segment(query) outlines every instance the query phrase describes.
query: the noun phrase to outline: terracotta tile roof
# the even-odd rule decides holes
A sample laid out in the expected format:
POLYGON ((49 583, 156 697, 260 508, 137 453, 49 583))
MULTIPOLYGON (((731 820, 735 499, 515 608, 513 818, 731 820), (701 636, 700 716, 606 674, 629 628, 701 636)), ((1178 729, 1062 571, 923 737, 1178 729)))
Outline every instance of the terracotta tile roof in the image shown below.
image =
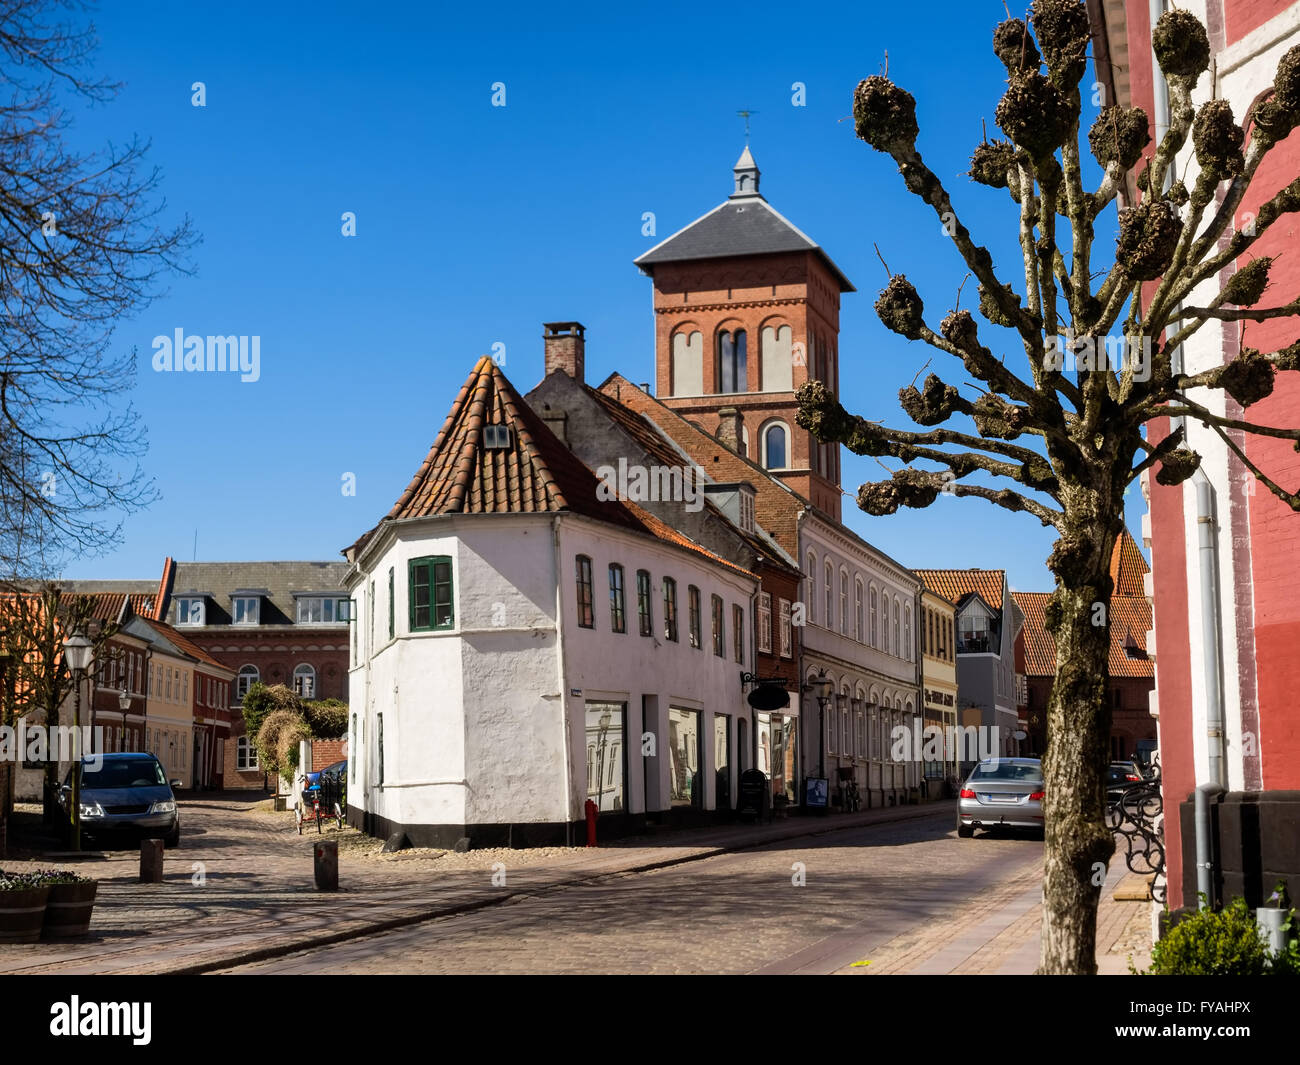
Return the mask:
POLYGON ((155 598, 154 594, 104 593, 89 593, 93 603, 90 615, 97 620, 116 621, 121 614, 124 602, 130 600, 130 613, 143 617, 152 617, 155 598))
MULTIPOLYGON (((1146 639, 1152 619, 1150 602, 1144 596, 1112 596, 1109 609, 1110 636, 1109 671, 1111 677, 1154 678, 1154 664, 1146 654, 1146 639), (1130 646, 1139 654, 1135 658, 1129 651, 1130 646)), ((1051 593, 1029 592, 1014 592, 1011 596, 1026 618, 1021 632, 1024 638, 1025 670, 1027 676, 1054 677, 1056 650, 1054 640, 1046 628, 1044 612, 1051 597, 1051 593)))
POLYGON ((666 524, 650 512, 643 509, 634 502, 629 501, 625 504, 645 525, 648 531, 657 538, 690 550, 747 577, 757 580, 757 575, 715 554, 666 524))
POLYGON ((144 618, 148 625, 162 635, 182 652, 207 666, 216 668, 233 676, 235 671, 217 660, 199 647, 173 627, 150 618, 144 618))
MULTIPOLYGON (((461 389, 428 455, 384 521, 458 513, 575 513, 648 535, 686 549, 750 578, 755 575, 700 546, 629 501, 598 499, 599 480, 559 439, 519 395, 491 357, 482 356, 461 389), (510 428, 509 447, 489 449, 484 446, 483 427, 496 424, 510 428)), ((346 550, 356 552, 382 527, 382 522, 346 550)))
POLYGON ((992 609, 1001 610, 1003 606, 1003 590, 1005 582, 1005 570, 959 569, 934 570, 930 569, 913 570, 931 592, 956 604, 970 594, 978 594, 992 609))
POLYGON ((1146 593, 1144 578, 1150 568, 1130 533, 1126 527, 1115 543, 1110 566, 1110 573, 1113 583, 1113 594, 1119 596, 1145 597, 1146 593))
POLYGON ((721 482, 749 481, 756 488, 755 517, 757 522, 790 557, 798 558, 797 517, 801 509, 813 507, 811 502, 789 488, 756 464, 732 451, 698 426, 684 418, 619 374, 614 372, 597 389, 615 403, 640 414, 680 448, 712 478, 721 482))
POLYGON ((1025 672, 1027 676, 1055 676, 1055 643, 1045 627, 1044 613, 1052 593, 1028 592, 1013 592, 1011 596, 1025 618, 1021 631, 1021 636, 1024 642, 1025 672))
MULTIPOLYGON (((623 405, 600 391, 584 385, 586 391, 608 416, 660 464, 667 466, 677 466, 694 460, 682 450, 656 425, 642 414, 623 405)), ((729 519, 719 508, 706 499, 705 505, 727 523, 773 568, 784 570, 796 577, 802 573, 797 566, 786 562, 781 556, 790 557, 778 543, 763 532, 748 533, 729 519)))
MULTIPOLYGON (((431 449, 404 492, 386 516, 384 521, 456 513, 578 513, 627 528, 645 531, 643 525, 620 501, 597 499, 597 477, 568 450, 512 387, 497 364, 485 355, 477 363, 458 394, 431 449), (484 446, 483 429, 489 425, 504 425, 511 431, 508 447, 488 449, 484 446)), ((360 549, 377 530, 377 526, 358 540, 348 551, 360 549)))

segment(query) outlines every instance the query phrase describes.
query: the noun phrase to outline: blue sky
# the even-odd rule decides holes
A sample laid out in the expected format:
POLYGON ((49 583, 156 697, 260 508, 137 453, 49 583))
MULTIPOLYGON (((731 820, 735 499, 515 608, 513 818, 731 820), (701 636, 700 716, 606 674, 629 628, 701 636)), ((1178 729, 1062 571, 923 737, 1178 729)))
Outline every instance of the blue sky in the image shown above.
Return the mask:
MULTIPOLYGON (((931 212, 906 193, 891 161, 855 139, 850 116, 853 86, 884 67, 917 97, 923 156, 951 189, 963 218, 1014 282, 1015 205, 961 176, 1003 89, 1003 71, 988 46, 1002 0, 963 0, 924 7, 870 4, 620 5, 258 4, 112 3, 98 14, 98 71, 127 83, 114 103, 80 113, 72 135, 80 148, 149 137, 171 214, 188 213, 200 233, 195 276, 172 279, 166 295, 116 332, 122 358, 138 350, 137 405, 149 430, 147 468, 163 498, 126 522, 121 550, 71 565, 67 577, 153 577, 167 554, 186 560, 330 558, 388 511, 420 463, 476 357, 504 344, 506 373, 522 393, 541 378, 541 322, 576 319, 587 325, 587 376, 594 384, 616 369, 635 381, 653 379, 651 286, 631 260, 726 197, 744 137, 738 108, 754 109, 751 143, 767 200, 827 250, 860 291, 843 298, 840 345, 842 401, 865 417, 906 425, 895 396, 931 358, 941 376, 961 380, 940 354, 884 331, 871 308, 886 275, 873 247, 916 284, 937 322, 966 272, 931 212), (152 371, 152 338, 175 332, 261 336, 261 379, 152 371), (340 234, 344 211, 356 212, 356 237, 340 234), (642 236, 643 212, 655 212, 658 235, 642 236), (191 106, 193 82, 205 83, 206 107, 191 106), (505 83, 506 107, 491 106, 495 82, 505 83), (793 83, 806 85, 806 106, 793 106, 793 83), (356 475, 355 496, 340 491, 347 473, 356 475)), ((845 454, 846 523, 909 566, 1007 568, 1013 587, 1047 590, 1051 531, 977 500, 940 499, 931 509, 871 519, 851 503, 858 482, 884 476, 874 461, 845 454)), ((1129 519, 1136 531, 1142 497, 1133 489, 1129 519)), ((1101 236, 1096 259, 1108 262, 1109 235, 1101 236)), ((961 305, 974 306, 973 281, 961 305)))

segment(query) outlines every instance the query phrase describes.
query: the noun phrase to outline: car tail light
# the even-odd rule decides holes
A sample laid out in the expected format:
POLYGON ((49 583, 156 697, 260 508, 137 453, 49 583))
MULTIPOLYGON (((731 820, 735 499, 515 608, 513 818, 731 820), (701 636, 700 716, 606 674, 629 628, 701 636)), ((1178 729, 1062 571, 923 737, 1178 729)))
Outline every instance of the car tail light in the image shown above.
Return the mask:
POLYGON ((1029 801, 1040 801, 1045 797, 1045 793, 1042 789, 1031 793, 1029 796, 1029 801))
POLYGON ((1130 781, 1138 781, 1140 782, 1142 778, 1138 776, 1130 774, 1126 779, 1130 781))
POLYGON ((976 798, 976 794, 972 789, 962 788, 958 796, 963 799, 972 799, 976 798))

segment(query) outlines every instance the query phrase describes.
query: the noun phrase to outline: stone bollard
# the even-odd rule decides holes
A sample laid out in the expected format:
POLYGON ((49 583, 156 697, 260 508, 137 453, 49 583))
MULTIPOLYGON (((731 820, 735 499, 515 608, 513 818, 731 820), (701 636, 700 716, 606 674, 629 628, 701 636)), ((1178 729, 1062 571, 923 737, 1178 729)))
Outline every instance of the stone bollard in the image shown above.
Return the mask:
POLYGON ((316 889, 323 891, 338 891, 338 846, 337 841, 321 840, 314 845, 314 875, 316 889))
POLYGON ((143 883, 161 883, 163 879, 164 857, 164 844, 162 840, 156 839, 146 839, 141 841, 140 848, 140 869, 139 880, 143 883))

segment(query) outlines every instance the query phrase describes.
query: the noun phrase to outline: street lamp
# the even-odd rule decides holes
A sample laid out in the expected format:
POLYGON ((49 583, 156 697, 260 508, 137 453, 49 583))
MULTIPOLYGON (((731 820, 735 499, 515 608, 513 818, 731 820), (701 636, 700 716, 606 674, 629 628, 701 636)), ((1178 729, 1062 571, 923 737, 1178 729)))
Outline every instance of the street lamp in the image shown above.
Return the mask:
POLYGON ((819 768, 818 777, 824 779, 825 727, 825 709, 830 700, 834 684, 833 680, 822 669, 817 676, 811 681, 809 686, 815 694, 819 708, 819 768))
POLYGON ((75 632, 64 641, 65 660, 74 680, 74 717, 72 781, 72 850, 80 850, 80 753, 79 749, 81 680, 91 663, 93 652, 93 644, 82 632, 75 632))

